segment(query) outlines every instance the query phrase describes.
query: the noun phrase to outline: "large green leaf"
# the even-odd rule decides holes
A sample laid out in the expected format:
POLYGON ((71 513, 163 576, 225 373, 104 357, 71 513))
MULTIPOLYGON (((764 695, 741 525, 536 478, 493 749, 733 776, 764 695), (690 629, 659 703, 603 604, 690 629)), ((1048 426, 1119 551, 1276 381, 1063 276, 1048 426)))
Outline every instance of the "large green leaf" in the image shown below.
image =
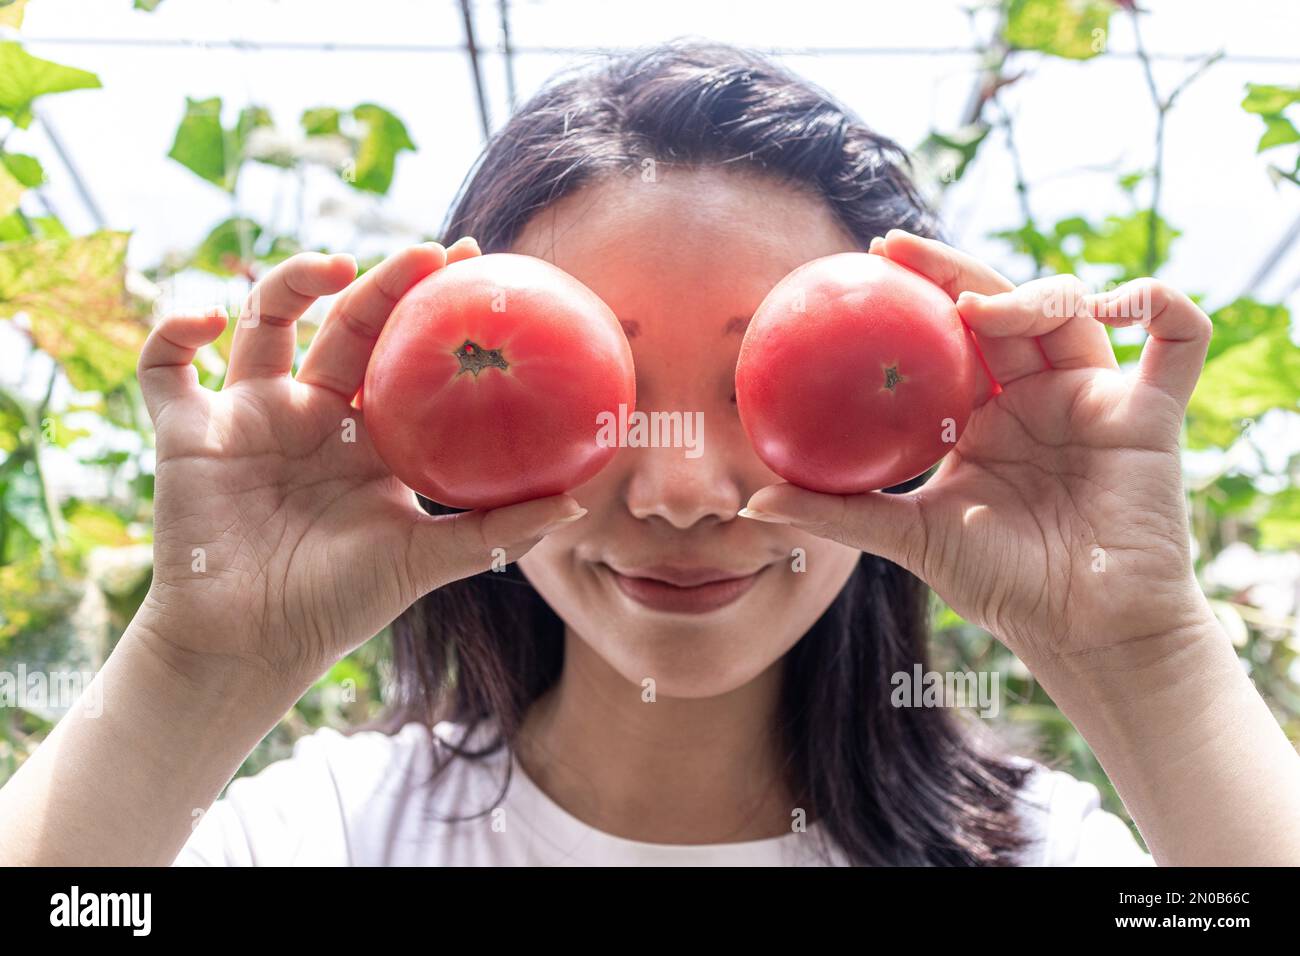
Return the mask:
POLYGON ((129 233, 102 231, 84 237, 7 243, 0 246, 0 317, 11 318, 20 313, 25 314, 35 345, 59 362, 74 387, 83 391, 105 391, 132 376, 148 326, 144 308, 127 294, 124 283, 125 259, 129 233))
POLYGON ((31 122, 33 102, 40 96, 79 89, 96 88, 102 86, 96 74, 31 56, 15 41, 0 42, 0 116, 8 117, 19 127, 26 128, 31 122))
POLYGON ((1009 0, 1006 5, 1005 38, 1010 46, 1017 49, 1033 50, 1069 59, 1087 60, 1105 51, 1110 15, 1116 9, 1112 0, 1009 0))
POLYGON ((363 104, 353 109, 353 116, 364 125, 365 131, 358 146, 355 167, 346 178, 357 189, 382 194, 387 192, 392 183, 397 155, 401 150, 415 150, 415 145, 410 138, 404 125, 394 114, 374 104, 363 104))
POLYGON ((1031 257, 1035 261, 1055 273, 1072 273, 1077 271, 1075 258, 1067 253, 1062 246, 1062 235, 1058 230, 1050 234, 1040 231, 1034 223, 1027 223, 1016 229, 994 232, 989 237, 1005 240, 1015 251, 1031 257))
POLYGON ((1211 313, 1214 329, 1206 361, 1211 361, 1228 348, 1269 332, 1284 331, 1290 326, 1290 312, 1285 305, 1261 303, 1252 299, 1242 297, 1211 313))
POLYGON ((1187 410, 1188 446, 1197 449, 1210 447, 1227 448, 1239 437, 1247 420, 1255 420, 1270 410, 1277 408, 1295 411, 1300 407, 1300 349, 1290 342, 1287 328, 1275 328, 1225 349, 1206 365, 1187 410))
POLYGON ((1127 216, 1109 216, 1092 232, 1083 236, 1082 259, 1088 263, 1117 266, 1119 271, 1116 280, 1121 281, 1153 274, 1167 261, 1171 244, 1181 233, 1160 216, 1156 217, 1154 260, 1148 263, 1152 215, 1151 210, 1141 210, 1127 216))
POLYGON ((227 154, 227 138, 221 123, 221 98, 194 100, 187 97, 185 113, 178 127, 169 157, 181 163, 206 180, 228 190, 233 188, 238 162, 232 164, 227 154))
POLYGON ((185 112, 177 129, 169 157, 181 163, 201 177, 227 191, 234 191, 244 154, 244 146, 252 129, 271 125, 270 113, 262 107, 252 106, 242 109, 234 126, 228 130, 221 123, 222 101, 218 96, 198 101, 187 97, 185 112))

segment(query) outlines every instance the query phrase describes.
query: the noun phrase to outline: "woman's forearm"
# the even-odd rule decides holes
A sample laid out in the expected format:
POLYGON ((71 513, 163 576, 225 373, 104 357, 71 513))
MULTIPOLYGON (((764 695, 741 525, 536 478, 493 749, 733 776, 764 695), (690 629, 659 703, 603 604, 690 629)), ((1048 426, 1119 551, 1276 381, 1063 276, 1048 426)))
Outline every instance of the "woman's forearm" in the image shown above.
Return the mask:
POLYGON ((75 705, 0 792, 0 865, 169 865, 186 841, 200 813, 205 812, 253 748, 307 688, 255 677, 244 667, 172 658, 142 613, 132 623, 95 679, 101 685, 86 692, 102 695, 100 713, 93 716, 75 705))
POLYGON ((1126 647, 1080 656, 1039 676, 1044 686, 1090 744, 1140 830, 1159 865, 1300 865, 1300 758, 1245 673, 1229 641, 1207 606, 1199 623, 1126 647))

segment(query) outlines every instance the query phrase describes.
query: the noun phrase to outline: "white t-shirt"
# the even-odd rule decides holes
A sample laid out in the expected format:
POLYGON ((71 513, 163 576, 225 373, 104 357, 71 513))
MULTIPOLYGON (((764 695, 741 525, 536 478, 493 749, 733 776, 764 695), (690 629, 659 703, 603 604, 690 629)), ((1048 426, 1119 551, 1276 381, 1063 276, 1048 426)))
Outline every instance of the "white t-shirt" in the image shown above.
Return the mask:
MULTIPOLYGON (((454 759, 433 787, 424 785, 433 770, 433 742, 425 725, 409 722, 394 736, 371 730, 347 736, 326 727, 295 742, 291 757, 274 763, 257 774, 232 781, 223 797, 202 817, 173 865, 182 866, 316 865, 428 866, 557 865, 825 865, 817 852, 826 834, 815 820, 805 831, 749 842, 708 845, 664 845, 632 841, 597 830, 568 813, 536 786, 505 748, 480 760, 454 759), (507 762, 514 764, 508 792, 498 799, 507 762), (487 807, 491 811, 462 823, 443 822, 442 817, 475 815, 487 807)), ((1026 858, 1026 865, 1154 865, 1119 817, 1101 809, 1096 787, 1037 764, 1020 795, 1028 831, 1036 839, 1026 858)), ((462 728, 442 722, 433 729, 440 740, 460 740, 462 728)), ((831 846, 831 863, 844 866, 846 859, 831 846)))

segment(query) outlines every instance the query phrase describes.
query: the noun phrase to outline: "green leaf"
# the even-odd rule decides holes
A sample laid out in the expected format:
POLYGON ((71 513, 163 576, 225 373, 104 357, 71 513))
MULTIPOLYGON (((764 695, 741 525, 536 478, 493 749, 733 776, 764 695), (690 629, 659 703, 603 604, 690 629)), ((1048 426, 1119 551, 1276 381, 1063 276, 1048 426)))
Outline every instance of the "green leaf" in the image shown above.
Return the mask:
POLYGON ((1264 304, 1249 298, 1239 298, 1210 314, 1214 327, 1206 362, 1211 361, 1227 349, 1266 333, 1281 331, 1284 335, 1290 324, 1290 313, 1286 306, 1278 304, 1264 304))
POLYGON ((34 157, 23 154, 7 152, 0 152, 0 161, 13 177, 25 186, 30 188, 41 185, 45 179, 43 169, 39 161, 34 157))
POLYGON ((1257 146, 1257 153, 1279 146, 1300 141, 1300 131, 1286 118, 1280 115, 1266 115, 1262 117, 1266 125, 1266 129, 1257 146))
POLYGON ((1119 270, 1118 282, 1153 274, 1166 262, 1172 241, 1182 233, 1171 227, 1167 221, 1157 216, 1154 261, 1147 263, 1152 211, 1141 210, 1128 216, 1108 216, 1096 230, 1084 236, 1082 259, 1087 263, 1118 266, 1119 270))
POLYGON ((1248 83, 1246 96, 1242 102, 1242 108, 1248 112, 1260 114, 1280 114, 1289 106, 1300 101, 1300 86, 1292 87, 1248 83))
POLYGON ((1007 4, 1004 37, 1013 49, 1033 50, 1068 59, 1086 60, 1105 52, 1111 12, 1116 9, 1111 0, 1009 0, 1007 4))
POLYGON ((1227 348, 1206 364, 1187 411, 1188 443, 1191 448, 1228 448, 1241 434, 1246 420, 1255 420, 1275 407, 1295 411, 1300 403, 1300 349, 1291 343, 1286 328, 1275 328, 1227 348))
POLYGON ((1071 273, 1077 270, 1075 260, 1062 247, 1061 240, 1062 236, 1055 232, 1051 234, 1043 233, 1032 223, 1028 223, 1016 229, 991 233, 989 237, 1000 239, 1008 243, 1015 251, 1028 256, 1055 273, 1071 273))
POLYGON ((26 187, 15 177, 11 174, 5 166, 0 165, 0 215, 9 215, 18 209, 21 197, 26 187))
POLYGON ((915 151, 922 156, 939 171, 942 182, 951 183, 959 181, 969 165, 974 159, 980 146, 986 138, 992 127, 977 122, 950 134, 944 134, 933 130, 915 151))
POLYGON ((187 167, 204 179, 228 191, 233 189, 238 162, 232 163, 226 152, 227 138, 220 121, 221 98, 194 100, 187 97, 185 113, 178 127, 169 156, 187 167))
POLYGON ((234 127, 227 131, 221 124, 222 100, 218 97, 196 100, 187 97, 185 113, 178 127, 169 156, 187 167, 204 179, 229 192, 233 192, 244 157, 244 148, 249 134, 256 128, 271 125, 270 113, 262 107, 251 106, 241 110, 234 127))
POLYGON ((9 117, 19 128, 27 128, 32 118, 32 103, 41 96, 74 90, 101 87, 100 80, 95 74, 31 56, 16 41, 0 42, 0 116, 9 117))
POLYGON ((1113 341, 1114 330, 1108 329, 1112 336, 1112 348, 1118 363, 1122 365, 1130 362, 1134 362, 1139 359, 1143 347, 1143 343, 1118 343, 1113 341))
POLYGON ((1207 506, 1220 517, 1230 516, 1243 513, 1253 504, 1259 494, 1251 476, 1236 474, 1220 477, 1204 491, 1207 506))
POLYGON ((31 238, 68 238, 70 234, 59 220, 52 216, 39 217, 33 216, 25 216, 16 210, 5 216, 0 216, 0 243, 25 240, 31 238))
POLYGON ((397 155, 402 150, 415 150, 415 145, 411 140, 403 123, 392 113, 374 104, 362 104, 353 109, 353 116, 365 125, 365 132, 358 146, 354 169, 345 170, 344 178, 356 189, 382 194, 386 194, 392 183, 397 155))
POLYGON ((129 233, 102 231, 84 237, 17 242, 0 245, 0 318, 11 318, 20 312, 26 315, 36 346, 59 362, 74 388, 83 391, 106 391, 133 376, 138 354, 149 327, 143 305, 129 296, 125 288, 125 260, 129 233))
POLYGON ((18 241, 29 238, 32 234, 26 218, 15 209, 7 215, 0 216, 0 243, 18 241))
POLYGON ((319 107, 305 110, 301 117, 300 123, 306 135, 310 136, 339 134, 341 130, 340 123, 340 113, 337 109, 325 107, 319 107))
POLYGON ((84 550, 94 547, 122 547, 132 543, 132 538, 127 529, 127 523, 117 514, 103 505, 78 500, 67 503, 63 510, 74 545, 84 550))
POLYGON ((1262 550, 1293 550, 1300 547, 1300 488, 1292 487, 1268 498, 1268 508, 1258 521, 1259 545, 1262 550))
POLYGON ((1118 183, 1121 189, 1130 194, 1134 192, 1136 188, 1147 176, 1147 171, 1137 171, 1119 176, 1118 183))
POLYGON ((270 113, 266 108, 255 106, 249 106, 241 110, 234 129, 235 143, 240 152, 249 135, 256 128, 273 126, 273 121, 270 113))
POLYGON ((154 12, 163 0, 134 0, 133 9, 140 10, 147 12, 154 12))
POLYGON ((40 238, 70 238, 71 235, 63 224, 57 217, 50 216, 42 217, 28 217, 28 221, 36 227, 40 238))
POLYGON ((225 220, 214 227, 195 252, 191 262, 192 266, 217 275, 228 276, 243 272, 246 265, 254 260, 253 248, 261 234, 261 227, 251 219, 238 217, 225 220))
POLYGON ((258 256, 258 261, 265 265, 274 265, 302 251, 301 246, 293 236, 276 236, 267 250, 258 256))

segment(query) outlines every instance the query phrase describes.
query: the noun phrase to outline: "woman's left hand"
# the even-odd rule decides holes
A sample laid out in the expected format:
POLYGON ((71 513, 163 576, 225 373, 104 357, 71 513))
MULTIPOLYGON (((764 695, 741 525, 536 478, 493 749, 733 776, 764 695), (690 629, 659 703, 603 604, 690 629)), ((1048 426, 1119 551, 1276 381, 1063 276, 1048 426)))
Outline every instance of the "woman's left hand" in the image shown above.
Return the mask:
POLYGON ((1142 279, 1093 295, 1073 276, 1055 276, 1016 286, 985 264, 944 244, 895 229, 870 249, 924 274, 950 294, 979 343, 993 377, 958 442, 925 486, 906 494, 821 495, 782 483, 756 492, 747 509, 894 561, 924 579, 955 611, 1005 642, 1033 670, 1084 653, 1178 633, 1203 634, 1213 615, 1193 573, 1179 446, 1184 411, 1205 360, 1212 329, 1210 319, 1186 296, 1153 279, 1142 279), (1149 334, 1135 374, 1120 372, 1104 326, 1144 325, 1149 334))

